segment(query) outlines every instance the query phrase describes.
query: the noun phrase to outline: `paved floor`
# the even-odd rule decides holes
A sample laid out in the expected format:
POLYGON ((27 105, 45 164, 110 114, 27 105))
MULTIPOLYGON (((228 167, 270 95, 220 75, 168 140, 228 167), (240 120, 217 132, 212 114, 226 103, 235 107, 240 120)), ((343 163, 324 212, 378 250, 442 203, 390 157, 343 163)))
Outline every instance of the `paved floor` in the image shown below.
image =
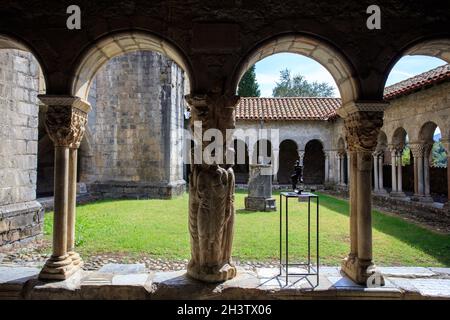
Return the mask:
POLYGON ((219 284, 204 284, 186 277, 185 271, 158 272, 147 270, 144 264, 107 264, 97 271, 79 271, 66 281, 45 283, 37 280, 39 268, 19 266, 12 264, 0 264, 0 299, 195 299, 221 298, 228 299, 347 299, 351 298, 366 299, 450 299, 450 268, 395 267, 379 268, 385 279, 385 286, 368 288, 358 285, 340 274, 338 267, 321 267, 318 285, 316 276, 290 276, 287 283, 285 276, 278 276, 279 270, 275 268, 258 268, 253 271, 240 269, 235 279, 219 284))

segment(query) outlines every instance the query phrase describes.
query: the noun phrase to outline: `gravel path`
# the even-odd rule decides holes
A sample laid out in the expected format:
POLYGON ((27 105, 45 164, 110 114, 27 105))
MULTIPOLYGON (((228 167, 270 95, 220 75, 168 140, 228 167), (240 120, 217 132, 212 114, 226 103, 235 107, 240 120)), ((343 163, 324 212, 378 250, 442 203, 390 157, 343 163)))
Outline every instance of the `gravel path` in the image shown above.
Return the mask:
MULTIPOLYGON (((106 264, 112 263, 125 264, 129 264, 140 263, 145 264, 146 269, 160 271, 173 271, 187 269, 188 259, 168 260, 170 259, 159 258, 143 255, 135 256, 123 254, 111 253, 109 254, 103 254, 88 256, 83 255, 84 264, 83 269, 91 271, 99 269, 106 264)), ((49 244, 41 240, 23 248, 0 252, 0 264, 13 264, 25 266, 42 266, 50 256, 49 244)), ((248 270, 264 267, 274 267, 278 266, 277 261, 235 261, 236 265, 248 270)))

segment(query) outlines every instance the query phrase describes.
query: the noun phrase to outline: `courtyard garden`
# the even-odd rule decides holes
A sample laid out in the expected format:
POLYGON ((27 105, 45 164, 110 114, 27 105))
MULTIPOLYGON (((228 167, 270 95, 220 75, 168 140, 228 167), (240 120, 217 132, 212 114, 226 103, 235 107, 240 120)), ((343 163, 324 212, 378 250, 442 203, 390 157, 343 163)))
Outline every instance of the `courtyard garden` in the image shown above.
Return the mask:
MULTIPOLYGON (((172 200, 104 200, 79 206, 77 210, 76 237, 77 250, 85 258, 94 255, 113 253, 131 257, 142 255, 166 259, 188 259, 190 255, 188 224, 188 194, 172 200)), ((450 266, 450 235, 439 234, 390 214, 373 211, 373 253, 375 262, 379 265, 401 266, 450 266)), ((233 257, 240 261, 275 261, 279 255, 279 212, 251 212, 243 210, 246 192, 237 190, 235 205, 236 209, 235 232, 233 248, 233 257)), ((320 259, 322 265, 339 265, 342 258, 349 253, 349 227, 348 202, 328 195, 320 194, 320 259)), ((291 257, 301 259, 306 256, 307 224, 306 208, 307 203, 290 200, 290 223, 289 248, 291 257)), ((45 234, 47 239, 51 239, 52 227, 52 212, 45 215, 45 234)), ((274 196, 279 203, 279 193, 275 192, 274 196)))

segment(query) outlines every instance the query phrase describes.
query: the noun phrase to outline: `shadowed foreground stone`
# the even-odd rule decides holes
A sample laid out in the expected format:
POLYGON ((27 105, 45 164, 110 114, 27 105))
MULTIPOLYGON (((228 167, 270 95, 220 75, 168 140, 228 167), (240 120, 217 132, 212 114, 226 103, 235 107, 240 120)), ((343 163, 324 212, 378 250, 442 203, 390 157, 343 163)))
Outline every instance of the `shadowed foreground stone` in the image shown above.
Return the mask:
POLYGON ((445 277, 450 273, 450 269, 440 268, 438 274, 427 268, 387 268, 395 277, 385 276, 385 286, 376 288, 366 288, 341 275, 337 267, 324 267, 320 269, 321 274, 318 287, 314 278, 291 277, 286 285, 284 276, 278 277, 278 268, 260 268, 253 271, 239 269, 236 277, 220 284, 209 284, 187 277, 186 271, 162 272, 144 272, 134 265, 115 265, 106 265, 102 272, 78 271, 67 280, 56 282, 45 282, 37 280, 39 269, 12 265, 0 265, 0 299, 160 299, 346 299, 350 298, 367 299, 450 299, 450 279, 445 277), (125 274, 103 272, 108 269, 121 272, 130 268, 132 273, 125 274))

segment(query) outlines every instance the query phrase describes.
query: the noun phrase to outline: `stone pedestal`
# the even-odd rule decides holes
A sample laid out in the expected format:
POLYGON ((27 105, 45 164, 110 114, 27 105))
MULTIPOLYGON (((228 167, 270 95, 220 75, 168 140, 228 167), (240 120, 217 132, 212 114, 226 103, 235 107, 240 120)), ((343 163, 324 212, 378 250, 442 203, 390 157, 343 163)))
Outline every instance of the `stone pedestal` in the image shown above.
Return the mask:
POLYGON ((245 199, 245 209, 252 211, 275 211, 276 209, 275 199, 272 196, 272 177, 269 173, 271 172, 271 165, 264 165, 258 164, 256 165, 250 165, 250 169, 248 187, 248 191, 249 195, 245 199))

